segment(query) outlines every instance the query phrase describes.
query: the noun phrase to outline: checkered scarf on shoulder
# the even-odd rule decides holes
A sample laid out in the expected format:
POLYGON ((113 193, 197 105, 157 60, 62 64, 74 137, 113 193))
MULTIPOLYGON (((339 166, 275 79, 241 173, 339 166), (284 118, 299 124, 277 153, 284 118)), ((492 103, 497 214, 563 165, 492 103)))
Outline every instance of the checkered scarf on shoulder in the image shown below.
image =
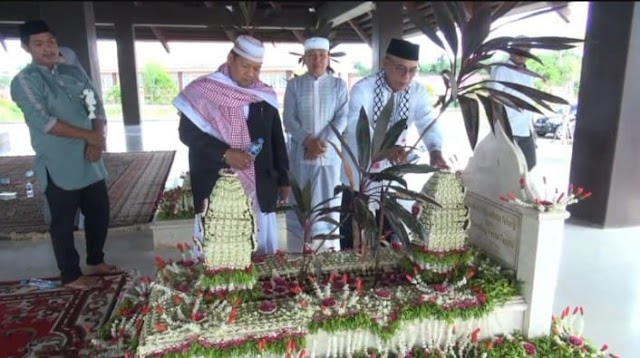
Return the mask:
MULTIPOLYGON (((243 106, 263 101, 261 97, 256 94, 250 94, 240 90, 236 87, 214 80, 206 76, 202 76, 190 83, 181 93, 193 108, 213 129, 213 133, 207 133, 226 143, 232 148, 245 150, 250 146, 251 142, 247 121, 244 115, 243 106)), ((255 170, 253 166, 245 170, 235 170, 247 196, 253 200, 254 209, 259 209, 256 193, 255 170)), ((247 89, 253 92, 263 92, 272 94, 274 90, 259 80, 247 89)), ((230 78, 228 65, 225 63, 219 67, 218 71, 230 78)), ((213 161, 219 158, 212 158, 213 161)))
MULTIPOLYGON (((384 91, 389 91, 394 96, 393 92, 386 83, 384 77, 384 70, 380 70, 376 76, 374 92, 373 110, 374 108, 373 120, 374 126, 377 120, 377 119, 385 105, 384 98, 384 91)), ((403 91, 400 103, 395 102, 395 107, 392 111, 392 114, 399 110, 399 115, 395 117, 397 121, 402 118, 408 118, 409 108, 410 86, 406 86, 408 87, 403 91)), ((391 120, 390 125, 395 121, 391 120)))

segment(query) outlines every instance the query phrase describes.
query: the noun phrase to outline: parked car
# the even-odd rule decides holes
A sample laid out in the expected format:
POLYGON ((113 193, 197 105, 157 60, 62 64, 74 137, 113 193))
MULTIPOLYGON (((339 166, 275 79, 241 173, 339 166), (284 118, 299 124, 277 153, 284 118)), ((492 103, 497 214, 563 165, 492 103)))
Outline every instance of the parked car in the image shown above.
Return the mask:
POLYGON ((577 108, 577 104, 569 106, 563 106, 558 108, 553 114, 536 119, 534 123, 534 130, 538 136, 543 137, 549 134, 552 134, 554 138, 561 139, 567 134, 571 137, 573 137, 573 128, 575 128, 575 123, 577 108), (569 132, 567 133, 563 133, 563 128, 569 132))

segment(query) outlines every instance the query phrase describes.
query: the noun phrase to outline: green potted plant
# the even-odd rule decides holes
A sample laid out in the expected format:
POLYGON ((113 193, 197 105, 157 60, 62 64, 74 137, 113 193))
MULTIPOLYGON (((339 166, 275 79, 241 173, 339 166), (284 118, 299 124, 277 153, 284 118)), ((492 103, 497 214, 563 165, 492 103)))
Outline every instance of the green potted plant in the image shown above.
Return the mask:
POLYGON ((160 196, 158 200, 158 207, 152 223, 150 226, 153 233, 155 247, 163 246, 167 246, 175 247, 176 244, 183 241, 187 238, 192 236, 194 223, 195 211, 193 204, 193 198, 191 189, 189 172, 184 172, 180 177, 183 181, 182 185, 165 191, 160 196))
MULTIPOLYGON (((561 50, 575 47, 582 40, 562 37, 533 37, 527 38, 499 37, 487 41, 493 23, 514 8, 517 3, 504 2, 492 10, 491 3, 431 2, 438 27, 444 36, 444 41, 416 10, 414 2, 404 2, 406 12, 411 20, 426 36, 446 53, 450 68, 441 72, 446 89, 435 106, 439 109, 438 120, 450 105, 457 103, 461 108, 468 138, 472 148, 477 144, 481 103, 493 130, 494 123, 500 122, 511 138, 510 128, 504 106, 540 112, 539 107, 550 108, 550 103, 567 104, 564 99, 536 89, 508 82, 485 80, 471 82, 473 75, 490 70, 494 66, 506 66, 539 77, 536 73, 502 62, 486 64, 498 52, 514 53, 541 62, 539 58, 520 47, 536 49, 561 50), (506 92, 492 88, 492 83, 499 83, 532 99, 532 104, 506 92)), ((383 218, 388 221, 405 248, 409 247, 410 235, 418 239, 426 239, 425 229, 410 212, 400 205, 399 200, 415 200, 434 205, 438 205, 433 199, 425 195, 408 189, 402 175, 409 173, 431 173, 437 169, 427 165, 407 164, 394 165, 378 173, 371 172, 371 163, 385 157, 406 126, 407 119, 403 118, 389 127, 389 122, 394 105, 392 96, 376 122, 372 137, 366 114, 362 108, 355 130, 358 148, 350 148, 337 129, 333 129, 342 143, 341 158, 344 164, 347 156, 355 163, 356 172, 352 173, 348 165, 344 165, 345 172, 350 181, 350 185, 341 185, 338 190, 351 192, 354 198, 351 207, 346 210, 351 213, 355 247, 365 256, 372 256, 377 262, 377 250, 383 237, 383 218), (377 221, 369 206, 373 203, 377 204, 381 213, 377 221), (353 185, 354 174, 361 178, 359 188, 353 185), (372 191, 374 182, 377 189, 372 191)), ((415 144, 405 148, 412 152, 435 121, 420 134, 415 144)))
MULTIPOLYGON (((479 113, 481 103, 493 130, 493 124, 499 121, 511 139, 511 130, 504 110, 505 106, 520 110, 524 109, 542 114, 541 108, 551 110, 550 104, 569 104, 565 99, 533 88, 509 82, 485 80, 470 82, 475 76, 488 72, 495 66, 504 66, 537 77, 542 77, 535 72, 504 62, 486 63, 499 52, 520 55, 541 63, 539 58, 523 48, 553 50, 564 50, 573 48, 584 40, 556 36, 519 38, 507 36, 488 39, 489 33, 499 27, 491 28, 493 24, 517 6, 519 2, 503 2, 494 9, 491 2, 431 2, 437 27, 443 35, 444 41, 435 30, 416 10, 417 2, 403 2, 406 14, 414 25, 419 29, 436 45, 442 49, 449 64, 449 68, 441 72, 446 90, 435 105, 440 110, 438 119, 451 104, 457 103, 461 108, 468 138, 472 149, 477 144, 480 117, 479 113), (491 87, 495 82, 530 98, 531 102, 491 87)), ((513 20, 508 23, 539 15, 550 10, 545 9, 513 20)), ((430 127, 429 125, 411 148, 413 150, 430 127)))

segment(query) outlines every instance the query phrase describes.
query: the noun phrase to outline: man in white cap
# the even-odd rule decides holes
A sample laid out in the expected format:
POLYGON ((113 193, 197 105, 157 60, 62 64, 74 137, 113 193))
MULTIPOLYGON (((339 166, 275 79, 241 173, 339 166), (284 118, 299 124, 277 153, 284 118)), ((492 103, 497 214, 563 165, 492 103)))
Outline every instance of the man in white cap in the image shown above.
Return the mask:
POLYGON ((278 233, 275 213, 276 207, 285 204, 289 194, 288 161, 275 90, 259 80, 259 76, 264 54, 264 48, 261 42, 253 37, 243 35, 238 37, 224 64, 215 72, 192 81, 172 102, 180 112, 179 132, 181 141, 189 147, 190 176, 196 212, 203 213, 206 209, 206 202, 219 176, 219 170, 229 167, 235 171, 247 196, 251 198, 258 228, 257 234, 258 252, 275 253, 278 249, 278 233), (248 149, 261 139, 263 143, 261 151, 255 156, 250 154, 248 149))
MULTIPOLYGON (((291 135, 289 154, 292 169, 291 174, 302 188, 310 182, 312 190, 311 207, 325 201, 324 207, 340 206, 341 196, 334 197, 334 189, 340 182, 341 160, 330 142, 341 148, 340 142, 331 128, 331 124, 341 132, 345 129, 348 104, 348 89, 344 80, 331 76, 328 72, 330 44, 328 38, 314 37, 306 40, 304 44, 304 59, 308 72, 289 81, 285 93, 284 102, 283 121, 286 129, 291 135)), ((337 226, 328 222, 317 222, 311 228, 312 243, 310 249, 317 249, 322 244, 322 249, 340 250, 339 240, 322 240, 327 235, 338 235, 337 226)), ((294 211, 287 211, 288 252, 301 252, 303 247, 303 230, 294 211)), ((339 212, 328 215, 335 221, 339 221, 339 212)), ((291 204, 295 204, 295 199, 290 197, 291 204)))
MULTIPOLYGON (((358 154, 358 147, 356 137, 356 128, 361 108, 366 112, 372 134, 377 118, 392 95, 395 104, 390 120, 389 127, 401 119, 407 118, 407 125, 414 124, 420 134, 435 120, 436 116, 424 86, 413 79, 418 70, 419 46, 407 41, 393 38, 390 42, 383 60, 381 70, 358 81, 351 89, 346 134, 347 140, 352 151, 358 154)), ((428 150, 431 165, 442 168, 448 168, 441 153, 442 143, 442 136, 439 123, 435 122, 423 137, 422 141, 428 150)), ((381 171, 392 165, 400 164, 406 162, 408 154, 405 147, 414 143, 406 143, 407 130, 405 130, 385 159, 372 163, 371 172, 381 171)), ((344 223, 341 227, 341 245, 342 249, 353 248, 351 226, 351 220, 346 213, 352 202, 350 192, 343 192, 342 205, 345 213, 341 219, 344 223)), ((358 173, 354 163, 347 159, 352 168, 352 173, 358 173)), ((354 174, 356 189, 360 185, 359 176, 354 174)), ((345 184, 350 183, 344 172, 341 180, 345 184)), ((389 223, 385 222, 385 232, 391 231, 389 223)))

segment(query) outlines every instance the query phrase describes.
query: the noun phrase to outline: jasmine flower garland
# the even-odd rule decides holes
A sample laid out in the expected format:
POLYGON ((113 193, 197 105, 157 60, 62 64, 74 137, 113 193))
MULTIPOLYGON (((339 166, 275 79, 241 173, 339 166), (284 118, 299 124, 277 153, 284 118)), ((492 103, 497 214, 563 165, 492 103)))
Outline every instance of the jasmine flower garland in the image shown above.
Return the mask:
POLYGON ((82 93, 85 103, 85 105, 89 113, 88 115, 88 119, 92 120, 96 118, 95 112, 96 108, 97 101, 95 97, 95 93, 90 89, 84 89, 82 93))

